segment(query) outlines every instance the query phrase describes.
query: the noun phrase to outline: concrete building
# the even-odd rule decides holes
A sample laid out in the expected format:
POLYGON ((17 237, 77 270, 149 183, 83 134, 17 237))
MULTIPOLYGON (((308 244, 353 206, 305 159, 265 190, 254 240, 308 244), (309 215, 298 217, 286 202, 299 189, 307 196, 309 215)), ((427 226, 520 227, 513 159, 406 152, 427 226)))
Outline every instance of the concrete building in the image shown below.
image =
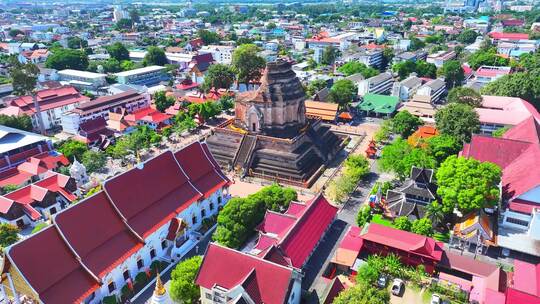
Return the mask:
POLYGON ((456 58, 456 53, 453 51, 439 51, 439 52, 432 54, 428 55, 426 61, 429 63, 436 64, 434 65, 438 68, 442 67, 444 63, 455 58, 456 58))
POLYGON ((386 72, 359 82, 358 85, 358 95, 362 97, 363 96, 368 93, 377 94, 385 94, 390 92, 393 86, 394 81, 393 77, 391 73, 386 72))
POLYGON ((123 84, 130 84, 143 85, 150 86, 155 85, 162 81, 166 80, 168 78, 165 67, 161 66, 155 66, 155 65, 118 73, 114 74, 117 78, 118 83, 123 84))
POLYGON ((210 53, 211 54, 213 59, 216 63, 225 64, 231 64, 232 60, 232 55, 235 48, 233 46, 217 45, 210 45, 208 46, 203 46, 199 51, 200 54, 210 53))
POLYGON ((70 69, 66 69, 58 72, 59 77, 60 81, 67 82, 65 83, 83 90, 95 90, 103 86, 107 86, 106 74, 96 73, 86 71, 74 70, 70 69))

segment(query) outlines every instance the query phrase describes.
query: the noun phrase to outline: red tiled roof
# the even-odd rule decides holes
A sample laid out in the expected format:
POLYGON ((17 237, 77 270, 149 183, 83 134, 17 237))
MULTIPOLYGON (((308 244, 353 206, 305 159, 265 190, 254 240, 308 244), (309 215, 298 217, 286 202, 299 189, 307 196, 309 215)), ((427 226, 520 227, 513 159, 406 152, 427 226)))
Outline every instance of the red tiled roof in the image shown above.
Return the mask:
POLYGON ((280 243, 279 246, 291 261, 293 267, 301 268, 305 263, 326 231, 332 223, 337 212, 338 208, 332 205, 320 194, 312 200, 300 216, 297 222, 283 238, 280 243))
POLYGON ((256 230, 262 233, 267 234, 274 234, 280 237, 290 229, 292 225, 296 222, 297 218, 292 216, 271 211, 267 211, 264 218, 263 222, 259 224, 256 228, 256 230))
POLYGON ((56 225, 62 232, 67 241, 73 248, 81 258, 83 263, 95 274, 102 278, 111 270, 126 259, 130 255, 143 246, 143 243, 138 240, 128 228, 113 208, 104 192, 100 192, 78 204, 77 208, 70 208, 65 211, 58 214, 55 219, 56 225), (102 224, 96 225, 97 217, 102 224))
POLYGON ((357 252, 361 252, 359 251, 361 250, 363 243, 361 236, 360 238, 361 228, 357 226, 350 226, 350 227, 345 236, 341 242, 339 246, 339 248, 345 249, 357 252))
MULTIPOLYGON (((44 111, 76 103, 81 103, 89 101, 90 98, 80 94, 74 87, 68 86, 61 86, 63 87, 41 90, 36 93, 37 100, 40 105, 40 110, 44 111)), ((10 101, 10 105, 18 107, 27 115, 32 115, 35 113, 34 104, 32 100, 32 96, 27 95, 17 98, 10 101)))
POLYGON ((512 288, 519 291, 524 292, 528 294, 536 296, 540 296, 540 264, 535 265, 515 259, 514 262, 513 280, 513 284, 512 288))
POLYGON ((185 209, 202 196, 188 180, 186 175, 177 163, 172 152, 168 151, 141 165, 143 169, 135 168, 104 182, 104 189, 112 199, 113 203, 132 228, 142 237, 146 237, 185 209), (128 184, 130 191, 125 191, 128 184))
POLYGON ((238 285, 242 285, 251 298, 258 301, 255 303, 276 304, 281 304, 287 301, 289 289, 291 284, 293 270, 275 263, 231 249, 211 243, 208 248, 199 271, 195 280, 196 284, 208 289, 212 289, 216 285, 230 290, 238 285))
POLYGON ((513 199, 521 195, 539 185, 540 185, 540 170, 532 170, 532 168, 539 168, 540 162, 540 145, 533 145, 525 151, 513 162, 503 170, 502 178, 504 195, 509 199, 513 199))
POLYGON ((528 39, 529 37, 530 36, 526 33, 508 33, 496 32, 492 32, 488 34, 491 38, 498 39, 518 40, 524 39, 528 39))
POLYGON ((211 161, 213 158, 211 154, 203 148, 203 144, 196 142, 176 152, 174 155, 179 164, 197 190, 201 192, 206 197, 208 197, 218 189, 226 185, 231 181, 223 174, 219 166, 218 166, 211 161))
POLYGON ((49 191, 61 193, 65 198, 72 202, 77 199, 76 195, 75 195, 68 190, 67 191, 66 187, 71 178, 68 176, 50 171, 49 170, 49 175, 43 179, 33 184, 37 186, 48 189, 49 191))
POLYGON ((527 142, 502 138, 498 138, 479 135, 473 135, 470 143, 464 144, 464 148, 460 153, 461 156, 466 157, 470 157, 483 162, 488 161, 497 164, 503 169, 517 158, 532 145, 527 142))
POLYGON ((514 200, 510 202, 508 206, 510 210, 527 214, 532 214, 532 213, 534 209, 539 207, 540 206, 536 203, 529 202, 518 199, 514 199, 514 200))
POLYGON ((428 257, 439 262, 441 260, 443 252, 443 247, 441 242, 438 242, 431 238, 405 231, 373 223, 370 223, 366 228, 368 229, 361 234, 362 239, 390 247, 428 257))
POLYGON ((502 137, 508 139, 519 140, 527 142, 532 143, 540 144, 540 124, 537 118, 531 115, 530 117, 524 120, 504 133, 502 137))
POLYGON ((506 292, 506 304, 523 304, 525 303, 530 304, 540 304, 540 297, 539 297, 522 292, 513 288, 508 288, 506 292))
POLYGON ((36 292, 40 295, 40 299, 45 303, 72 303, 81 302, 88 295, 99 287, 98 282, 84 269, 64 242, 55 226, 50 226, 29 238, 30 241, 24 241, 16 244, 9 248, 7 253, 8 257, 17 267, 24 277, 36 292))

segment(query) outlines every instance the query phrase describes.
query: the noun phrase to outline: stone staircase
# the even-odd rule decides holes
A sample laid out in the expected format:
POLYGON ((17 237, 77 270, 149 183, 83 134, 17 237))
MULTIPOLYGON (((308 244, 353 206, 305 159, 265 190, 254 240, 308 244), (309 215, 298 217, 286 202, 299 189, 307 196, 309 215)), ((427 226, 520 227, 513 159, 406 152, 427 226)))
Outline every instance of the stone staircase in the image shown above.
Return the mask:
POLYGON ((256 145, 257 137, 253 135, 248 135, 246 134, 240 146, 234 162, 234 168, 240 170, 244 169, 244 171, 247 170, 251 156, 256 145))

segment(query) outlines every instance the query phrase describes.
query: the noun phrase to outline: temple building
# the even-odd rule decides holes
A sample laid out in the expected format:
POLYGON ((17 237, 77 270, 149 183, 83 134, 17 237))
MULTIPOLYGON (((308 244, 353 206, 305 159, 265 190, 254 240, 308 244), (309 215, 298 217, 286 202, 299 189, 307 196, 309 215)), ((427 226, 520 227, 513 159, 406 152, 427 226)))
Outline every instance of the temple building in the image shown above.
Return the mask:
POLYGON ((235 170, 243 176, 252 176, 305 187, 309 187, 323 171, 325 163, 331 160, 341 148, 343 141, 318 119, 310 119, 306 118, 305 93, 289 62, 279 60, 267 64, 258 89, 236 95, 235 118, 222 124, 214 130, 214 134, 206 140, 210 149, 222 168, 235 170))
MULTIPOLYGON (((119 297, 125 284, 132 285, 138 273, 148 274, 153 262, 158 260, 172 262, 179 260, 182 256, 197 245, 202 235, 199 231, 204 220, 214 216, 227 201, 229 180, 224 176, 204 144, 196 142, 175 153, 168 151, 104 182, 101 191, 54 215, 50 226, 5 249, 3 258, 0 291, 4 299, 9 299, 19 303, 21 298, 26 297, 37 303, 75 303, 96 304, 101 303, 105 297, 119 297)), ((156 298, 161 302, 164 291, 160 289, 156 298)))

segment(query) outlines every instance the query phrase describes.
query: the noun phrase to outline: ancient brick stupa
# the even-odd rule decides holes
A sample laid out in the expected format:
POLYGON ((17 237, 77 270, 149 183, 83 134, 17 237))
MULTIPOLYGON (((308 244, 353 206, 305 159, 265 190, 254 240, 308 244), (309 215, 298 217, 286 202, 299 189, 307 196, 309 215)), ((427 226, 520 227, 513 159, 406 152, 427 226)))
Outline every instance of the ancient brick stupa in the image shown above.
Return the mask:
POLYGON ((206 140, 213 155, 223 168, 234 170, 243 176, 247 175, 308 188, 322 172, 326 163, 332 160, 341 147, 342 139, 332 132, 318 120, 307 118, 305 113, 305 93, 289 62, 279 60, 267 64, 260 86, 257 90, 238 94, 235 105, 235 117, 216 128, 213 135, 206 140))

